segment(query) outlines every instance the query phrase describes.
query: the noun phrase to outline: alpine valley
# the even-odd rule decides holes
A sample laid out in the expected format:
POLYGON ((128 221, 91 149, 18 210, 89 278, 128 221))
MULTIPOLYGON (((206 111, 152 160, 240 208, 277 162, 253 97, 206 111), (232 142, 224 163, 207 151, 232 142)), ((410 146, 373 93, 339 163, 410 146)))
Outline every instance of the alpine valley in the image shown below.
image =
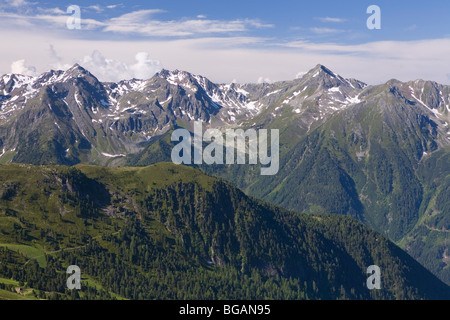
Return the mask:
POLYGON ((0 79, 0 298, 96 299, 450 299, 450 86, 422 80, 403 82, 393 79, 381 85, 369 85, 354 79, 346 79, 320 64, 296 80, 261 84, 216 84, 204 77, 183 71, 163 70, 147 80, 131 79, 116 83, 102 82, 79 64, 65 71, 50 71, 35 77, 6 73, 0 79), (202 121, 204 129, 279 129, 280 159, 278 174, 271 176, 261 176, 259 165, 208 165, 186 166, 171 164, 171 133, 177 128, 193 129, 195 121, 202 121), (77 264, 82 270, 82 290, 67 290, 65 267, 77 264), (377 264, 381 269, 382 289, 368 290, 366 268, 377 264))

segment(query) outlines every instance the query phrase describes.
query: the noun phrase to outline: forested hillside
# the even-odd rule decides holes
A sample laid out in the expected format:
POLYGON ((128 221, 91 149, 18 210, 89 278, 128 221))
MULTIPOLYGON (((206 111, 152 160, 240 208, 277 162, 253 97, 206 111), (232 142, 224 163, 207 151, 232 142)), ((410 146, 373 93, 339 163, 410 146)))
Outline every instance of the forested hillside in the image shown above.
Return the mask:
POLYGON ((331 215, 307 215, 284 210, 249 197, 227 182, 204 174, 199 170, 165 162, 141 168, 110 168, 82 165, 71 167, 57 166, 5 165, 0 167, 0 296, 7 297, 61 299, 279 299, 423 299, 450 298, 450 289, 398 247, 381 235, 368 229, 350 217, 331 215), (82 275, 82 290, 67 290, 65 269, 70 265, 79 265, 82 275), (381 290, 368 290, 366 268, 374 264, 381 268, 381 290))

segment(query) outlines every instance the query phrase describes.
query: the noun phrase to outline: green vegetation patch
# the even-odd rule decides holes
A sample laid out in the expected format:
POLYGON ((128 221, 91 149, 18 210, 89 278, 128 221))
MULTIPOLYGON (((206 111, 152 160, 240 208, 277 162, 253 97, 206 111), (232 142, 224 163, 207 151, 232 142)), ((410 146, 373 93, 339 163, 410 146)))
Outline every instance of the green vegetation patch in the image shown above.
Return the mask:
POLYGON ((33 259, 37 261, 40 267, 45 267, 46 263, 45 252, 41 250, 31 246, 19 244, 10 244, 0 243, 0 247, 6 247, 11 250, 15 251, 23 255, 29 259, 33 259))

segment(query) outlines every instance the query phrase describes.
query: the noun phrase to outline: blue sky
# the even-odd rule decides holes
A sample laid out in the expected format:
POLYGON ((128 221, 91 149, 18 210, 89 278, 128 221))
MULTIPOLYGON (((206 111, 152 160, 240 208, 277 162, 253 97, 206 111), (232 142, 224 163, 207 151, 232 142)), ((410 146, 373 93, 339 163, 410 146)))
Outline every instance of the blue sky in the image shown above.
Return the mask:
MULTIPOLYGON (((163 1, 127 1, 123 3, 116 1, 48 1, 36 2, 30 7, 53 8, 59 8, 64 11, 69 5, 75 4, 81 7, 84 18, 93 19, 103 21, 129 13, 144 10, 162 10, 150 17, 160 21, 211 20, 223 21, 246 20, 256 20, 271 26, 259 28, 251 28, 239 33, 248 35, 264 37, 275 37, 286 40, 301 38, 324 42, 330 40, 342 43, 357 43, 363 41, 390 40, 413 40, 445 37, 450 35, 449 25, 450 2, 445 0, 423 1, 367 1, 355 0, 333 1, 265 0, 255 1, 229 0, 225 1, 199 0, 188 1, 184 0, 167 0, 163 1), (367 7, 373 4, 378 5, 382 11, 382 29, 375 32, 366 29, 366 21, 369 16, 366 12, 367 7)), ((138 39, 143 39, 137 35, 130 35, 138 39)), ((14 7, 10 7, 10 11, 14 11, 14 7)), ((146 37, 153 37, 149 33, 146 37)), ((225 32, 222 36, 228 36, 225 32)))
POLYGON ((38 74, 52 68, 64 69, 76 62, 82 64, 103 80, 115 80, 132 77, 149 77, 161 68, 185 70, 206 76, 217 82, 269 82, 295 78, 320 63, 347 77, 354 77, 371 84, 384 82, 392 78, 406 81, 422 78, 448 84, 450 80, 450 14, 450 2, 442 0, 426 1, 366 1, 362 0, 332 1, 296 1, 292 0, 260 1, 167 0, 163 1, 49 1, 1 0, 0 5, 0 33, 6 46, 0 52, 0 73, 15 72, 38 74), (365 24, 370 15, 366 11, 370 5, 377 5, 381 10, 381 30, 369 30, 365 24), (70 15, 66 10, 71 4, 81 8, 81 29, 69 30, 66 23, 70 15))

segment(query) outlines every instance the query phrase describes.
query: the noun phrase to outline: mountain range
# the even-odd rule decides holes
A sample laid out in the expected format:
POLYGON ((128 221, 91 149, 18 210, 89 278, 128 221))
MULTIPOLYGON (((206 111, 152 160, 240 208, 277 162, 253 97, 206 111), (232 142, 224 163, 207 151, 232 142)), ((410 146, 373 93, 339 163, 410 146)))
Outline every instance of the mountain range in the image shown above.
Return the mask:
POLYGON ((298 299, 450 299, 450 288, 385 237, 349 217, 330 214, 302 214, 282 209, 247 196, 229 182, 206 175, 198 169, 163 162, 140 168, 116 168, 87 165, 65 166, 36 166, 25 164, 8 164, 0 167, 0 298, 11 298, 11 291, 18 287, 23 298, 38 299, 298 299), (81 290, 66 289, 66 267, 77 264, 81 271, 81 290), (369 291, 367 268, 372 265, 380 266, 381 289, 369 291))
POLYGON ((67 165, 86 164, 108 166, 146 166, 163 161, 170 161, 171 142, 170 135, 174 128, 183 127, 191 130, 194 121, 202 121, 208 128, 276 129, 280 130, 280 170, 276 176, 259 176, 258 165, 199 165, 200 169, 211 175, 220 177, 232 183, 249 195, 289 210, 317 215, 326 213, 350 216, 392 240, 444 282, 450 285, 450 261, 448 247, 450 225, 450 86, 422 80, 403 82, 393 79, 381 85, 369 85, 354 79, 346 79, 319 64, 300 78, 290 81, 259 84, 216 84, 204 77, 177 70, 173 71, 163 70, 148 80, 133 79, 114 83, 102 82, 78 64, 65 71, 49 71, 37 77, 9 74, 0 77, 0 163, 19 163, 39 165, 67 165))

